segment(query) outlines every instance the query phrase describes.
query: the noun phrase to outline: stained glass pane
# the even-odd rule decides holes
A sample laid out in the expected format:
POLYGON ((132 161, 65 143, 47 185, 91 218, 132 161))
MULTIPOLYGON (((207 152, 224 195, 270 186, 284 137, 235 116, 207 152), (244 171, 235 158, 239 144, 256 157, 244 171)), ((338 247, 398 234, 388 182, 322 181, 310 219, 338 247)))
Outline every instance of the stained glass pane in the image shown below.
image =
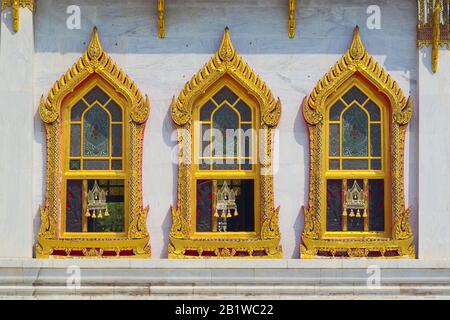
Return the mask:
POLYGON ((210 125, 208 124, 202 124, 201 127, 201 147, 199 156, 204 157, 210 157, 211 155, 211 139, 210 135, 211 135, 210 125))
POLYGON ((375 159, 376 160, 371 160, 371 169, 374 170, 380 170, 382 169, 381 160, 375 159))
POLYGON ((72 124, 70 130, 70 156, 77 157, 81 155, 81 125, 77 124, 72 124))
POLYGON ((365 104, 364 108, 369 112, 371 121, 380 121, 381 119, 380 114, 380 110, 378 106, 371 100, 370 100, 365 104))
POLYGON ((235 111, 228 106, 224 105, 219 109, 215 112, 213 122, 213 129, 214 127, 213 136, 213 155, 222 156, 237 156, 238 136, 238 117, 235 111))
POLYGON ((108 170, 109 168, 109 160, 84 160, 83 163, 83 169, 88 170, 108 170))
POLYGON ((241 119, 241 121, 251 121, 252 119, 251 111, 250 107, 241 100, 235 105, 235 107, 239 112, 241 119))
POLYGON ((112 99, 107 105, 106 107, 109 112, 111 115, 112 121, 117 122, 121 122, 122 120, 122 110, 119 105, 117 105, 112 99))
POLYGON ((79 170, 81 169, 81 165, 80 160, 70 160, 69 163, 69 169, 72 170, 79 170))
POLYGON ((82 232, 82 180, 67 180, 66 205, 66 232, 82 232))
POLYGON ((208 159, 200 159, 199 169, 202 170, 210 170, 210 162, 212 162, 208 159))
POLYGON ((242 161, 241 162, 241 170, 252 170, 252 161, 250 159, 246 159, 242 161))
POLYGON ((88 94, 86 94, 84 98, 90 105, 96 101, 100 102, 103 105, 110 99, 108 95, 102 90, 97 86, 91 90, 88 94))
POLYGON ((117 157, 123 156, 122 155, 122 125, 118 124, 113 124, 112 127, 112 156, 117 157))
POLYGON ((232 105, 237 100, 238 96, 229 89, 229 88, 225 86, 216 94, 215 94, 213 98, 216 103, 220 105, 224 100, 228 101, 228 103, 232 105))
POLYGON ((351 104, 352 102, 356 100, 358 103, 362 105, 367 99, 368 97, 359 89, 355 86, 354 86, 344 94, 343 99, 347 104, 351 104))
POLYGON ((83 152, 84 156, 109 156, 109 117, 106 111, 97 104, 87 111, 84 116, 83 128, 84 132, 84 145, 83 152))
POLYGON ((209 101, 201 107, 200 112, 200 120, 203 121, 210 121, 211 115, 214 110, 216 107, 216 105, 211 101, 209 101))
MULTIPOLYGON (((239 215, 235 216, 235 211, 231 210, 233 217, 227 219, 227 231, 232 232, 250 232, 254 231, 254 180, 249 179, 247 180, 233 180, 229 181, 229 185, 236 193, 236 205, 238 210, 238 214, 239 215)), ((218 180, 218 188, 223 187, 223 180, 218 180)))
POLYGON ((199 232, 212 232, 213 205, 213 180, 197 180, 197 208, 196 231, 199 232))
POLYGON ((213 162, 212 169, 215 170, 237 170, 239 169, 239 165, 237 160, 229 159, 214 159, 213 162))
POLYGON ((245 125, 245 124, 241 126, 242 131, 241 134, 241 156, 246 157, 251 157, 252 139, 252 129, 251 125, 245 125))
POLYGON ((368 160, 364 159, 358 160, 360 159, 354 160, 343 159, 342 164, 343 170, 367 170, 368 168, 368 160))
POLYGON ((342 231, 342 180, 327 180, 327 222, 326 227, 327 231, 342 231))
POLYGON ((340 161, 338 160, 329 160, 329 169, 334 170, 339 170, 340 168, 340 161))
POLYGON ((71 109, 71 121, 81 121, 81 116, 84 111, 87 107, 87 105, 81 100, 80 99, 71 109))
POLYGON ((381 133, 380 124, 371 124, 371 155, 374 156, 381 156, 381 133))
POLYGON ((340 138, 339 125, 337 124, 330 124, 329 141, 329 155, 332 156, 339 156, 340 154, 340 138))
POLYGON ((345 108, 345 104, 341 101, 339 99, 330 109, 330 120, 333 121, 339 121, 342 110, 345 108))
POLYGON ((369 180, 369 231, 384 231, 384 180, 380 179, 374 180, 369 180))
POLYGON ((111 169, 114 170, 122 170, 122 160, 112 160, 111 169))
MULTIPOLYGON (((98 211, 97 214, 97 218, 88 217, 88 232, 124 232, 125 227, 124 218, 124 180, 99 180, 98 183, 102 190, 106 191, 106 200, 109 216, 105 216, 105 211, 102 211, 102 218, 98 218, 98 211)), ((88 186, 89 190, 92 190, 95 180, 88 180, 88 186)))
POLYGON ((343 147, 343 156, 368 156, 368 121, 366 113, 361 109, 355 105, 354 105, 347 109, 343 115, 343 139, 342 143, 343 147))

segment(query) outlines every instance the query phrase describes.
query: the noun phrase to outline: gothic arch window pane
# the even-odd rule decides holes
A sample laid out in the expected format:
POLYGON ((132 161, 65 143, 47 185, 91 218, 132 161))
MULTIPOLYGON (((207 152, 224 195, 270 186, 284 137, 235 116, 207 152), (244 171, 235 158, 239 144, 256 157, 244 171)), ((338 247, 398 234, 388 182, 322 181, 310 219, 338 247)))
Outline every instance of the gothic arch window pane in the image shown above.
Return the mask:
POLYGON ((110 124, 109 117, 106 111, 97 104, 87 111, 84 116, 83 127, 84 134, 83 139, 84 137, 83 156, 109 156, 109 126, 110 124))
POLYGON ((214 113, 213 120, 213 128, 215 129, 213 133, 213 156, 230 157, 237 156, 238 136, 237 137, 239 126, 239 121, 237 113, 227 105, 223 105, 214 113))
POLYGON ((344 156, 368 156, 368 121, 367 116, 363 110, 356 105, 352 105, 350 108, 345 111, 342 118, 343 126, 343 137, 342 141, 343 153, 344 156))

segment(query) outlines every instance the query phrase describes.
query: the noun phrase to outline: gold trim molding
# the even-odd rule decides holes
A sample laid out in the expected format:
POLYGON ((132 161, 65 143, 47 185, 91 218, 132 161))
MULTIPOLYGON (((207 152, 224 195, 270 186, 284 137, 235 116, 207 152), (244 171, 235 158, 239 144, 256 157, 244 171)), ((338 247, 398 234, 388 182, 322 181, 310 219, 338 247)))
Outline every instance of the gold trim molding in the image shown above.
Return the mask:
POLYGON ((158 34, 159 38, 165 38, 165 0, 157 0, 158 2, 158 34))
POLYGON ((289 38, 293 39, 295 35, 296 17, 296 0, 289 0, 289 11, 288 30, 288 34, 289 38))
POLYGON ((20 22, 20 18, 19 11, 20 7, 25 8, 27 7, 29 9, 33 12, 35 9, 35 0, 2 0, 1 3, 1 8, 2 12, 6 7, 11 7, 12 13, 13 24, 13 28, 14 32, 18 32, 19 30, 20 22))
POLYGON ((237 53, 231 41, 228 27, 224 32, 220 48, 204 67, 186 84, 177 99, 173 99, 171 106, 172 119, 178 128, 179 166, 178 171, 178 193, 177 208, 172 207, 172 217, 173 221, 169 238, 168 254, 169 258, 204 258, 208 257, 219 258, 282 258, 282 252, 280 244, 279 217, 279 208, 275 208, 274 202, 272 164, 272 130, 278 124, 281 113, 281 103, 279 99, 275 100, 272 93, 268 87, 237 53), (192 143, 192 120, 193 106, 198 97, 224 76, 228 76, 245 89, 257 102, 260 109, 260 118, 261 127, 259 139, 264 142, 264 148, 260 152, 267 161, 261 161, 260 168, 260 203, 261 231, 257 238, 227 238, 223 239, 211 238, 193 238, 191 230, 191 219, 192 205, 194 196, 190 188, 193 170, 191 157, 192 143))
POLYGON ((436 73, 438 69, 439 57, 438 58, 439 48, 445 48, 450 49, 450 0, 419 0, 418 13, 418 47, 421 48, 431 46, 432 50, 431 54, 432 72, 436 73))
POLYGON ((368 257, 374 252, 381 254, 381 258, 398 257, 415 257, 415 251, 412 231, 410 225, 411 208, 405 208, 404 187, 404 145, 407 125, 412 116, 413 103, 411 98, 406 99, 398 85, 367 51, 363 44, 358 27, 356 26, 350 48, 326 75, 320 80, 312 91, 309 97, 305 97, 302 104, 303 114, 309 130, 310 152, 310 167, 309 206, 304 208, 304 218, 305 224, 302 236, 301 253, 302 258, 315 258, 325 256, 334 257, 344 254, 350 257, 368 257), (347 238, 331 239, 323 237, 324 227, 321 222, 321 213, 326 205, 326 199, 322 198, 321 192, 324 181, 322 174, 324 149, 323 142, 324 122, 327 98, 337 89, 356 74, 362 76, 376 87, 383 94, 387 97, 391 108, 390 148, 391 188, 387 190, 392 196, 391 204, 392 218, 392 235, 388 238, 347 238))
POLYGON ((59 257, 128 257, 150 257, 149 236, 146 225, 148 207, 143 209, 142 188, 142 160, 144 127, 150 113, 150 105, 148 97, 144 98, 134 82, 121 70, 102 48, 96 27, 94 28, 90 42, 87 49, 79 60, 57 81, 49 92, 46 99, 42 96, 39 107, 39 114, 45 125, 46 133, 46 193, 45 206, 41 208, 41 224, 37 239, 36 252, 38 258, 59 257), (130 172, 128 201, 130 205, 128 230, 126 237, 114 238, 106 240, 89 238, 69 239, 60 237, 61 199, 62 187, 61 183, 63 160, 62 122, 61 109, 64 98, 71 93, 86 80, 95 76, 101 78, 109 84, 126 99, 130 117, 128 122, 129 130, 129 143, 126 151, 129 155, 129 168, 130 172))

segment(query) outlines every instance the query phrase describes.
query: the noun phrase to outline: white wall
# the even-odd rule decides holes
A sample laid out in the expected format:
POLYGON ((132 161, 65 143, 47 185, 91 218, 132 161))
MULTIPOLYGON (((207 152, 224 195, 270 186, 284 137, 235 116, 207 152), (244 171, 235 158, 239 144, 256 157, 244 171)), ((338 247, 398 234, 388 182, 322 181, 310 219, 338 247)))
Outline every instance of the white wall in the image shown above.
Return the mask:
MULTIPOLYGON (((235 47, 248 63, 267 83, 275 95, 281 98, 283 111, 279 127, 280 131, 279 148, 281 165, 275 177, 275 201, 281 208, 280 219, 284 257, 298 259, 300 236, 303 226, 301 207, 307 203, 308 177, 308 144, 307 132, 299 107, 302 99, 345 51, 350 43, 354 26, 360 24, 363 39, 368 49, 398 82, 406 95, 412 93, 415 102, 417 65, 416 33, 416 6, 414 1, 308 0, 298 1, 296 37, 292 40, 287 37, 287 0, 234 1, 180 0, 166 1, 166 39, 157 38, 156 2, 144 0, 120 1, 40 0, 35 17, 35 39, 36 43, 34 97, 35 106, 34 165, 33 185, 34 189, 33 213, 35 214, 34 238, 38 229, 38 207, 44 202, 45 174, 44 133, 37 111, 37 103, 41 94, 46 95, 53 84, 76 60, 85 49, 93 26, 98 26, 104 48, 135 81, 143 93, 150 95, 152 110, 145 132, 143 177, 144 185, 144 204, 150 204, 149 226, 153 257, 167 257, 167 240, 171 223, 170 206, 176 204, 176 166, 172 161, 175 144, 169 106, 173 95, 178 95, 183 86, 209 59, 219 46, 224 26, 229 26, 235 47), (66 7, 73 4, 80 5, 82 16, 81 30, 67 30, 66 25, 66 7), (379 31, 366 29, 367 6, 375 3, 381 7, 382 27, 379 31)), ((412 207, 413 229, 417 237, 417 108, 410 125, 406 149, 406 194, 408 205, 412 207)))
POLYGON ((419 141, 420 148, 419 163, 420 199, 419 204, 420 216, 419 239, 420 252, 419 257, 426 259, 450 258, 450 238, 449 234, 450 222, 450 196, 449 192, 450 170, 450 128, 449 124, 450 114, 450 50, 439 50, 439 69, 434 75, 431 71, 431 48, 420 49, 419 78, 419 100, 421 107, 419 117, 420 134, 419 141))

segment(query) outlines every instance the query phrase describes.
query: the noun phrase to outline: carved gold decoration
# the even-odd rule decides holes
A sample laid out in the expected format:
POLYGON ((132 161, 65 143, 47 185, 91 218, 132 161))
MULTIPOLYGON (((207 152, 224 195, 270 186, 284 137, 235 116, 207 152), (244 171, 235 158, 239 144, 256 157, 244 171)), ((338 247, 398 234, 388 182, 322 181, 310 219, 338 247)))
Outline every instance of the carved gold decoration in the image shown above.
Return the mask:
POLYGON ((178 175, 178 196, 177 207, 172 207, 172 224, 168 252, 170 258, 195 258, 204 257, 227 258, 235 257, 256 258, 280 258, 282 254, 278 220, 279 208, 275 208, 273 190, 273 177, 271 169, 272 147, 272 128, 277 125, 281 114, 281 100, 275 100, 268 87, 237 53, 231 41, 228 28, 226 28, 219 49, 206 65, 186 84, 177 99, 173 99, 171 106, 172 119, 178 127, 179 164, 178 175), (194 102, 211 86, 225 76, 230 77, 257 101, 259 109, 261 128, 259 136, 259 140, 264 142, 260 153, 266 161, 261 161, 259 176, 260 188, 259 192, 260 202, 259 212, 261 219, 261 231, 256 238, 231 238, 221 234, 221 238, 192 237, 191 222, 192 203, 195 196, 190 188, 193 171, 193 166, 191 158, 192 151, 193 127, 192 120, 194 102))
POLYGON ((1 5, 2 12, 6 7, 11 7, 12 16, 13 24, 13 28, 14 32, 18 32, 19 30, 20 21, 19 12, 20 7, 24 8, 26 7, 32 11, 36 10, 35 9, 35 1, 33 0, 2 0, 1 5))
POLYGON ((114 62, 102 48, 96 27, 95 27, 87 49, 79 60, 57 81, 49 92, 46 99, 42 96, 39 107, 39 113, 46 129, 47 168, 46 183, 46 195, 45 206, 41 208, 41 225, 37 240, 36 250, 38 258, 59 257, 150 257, 149 235, 146 226, 146 219, 149 207, 143 209, 142 190, 142 159, 144 126, 150 111, 150 105, 148 97, 143 97, 136 85, 114 62), (83 238, 65 238, 61 236, 61 207, 63 154, 62 125, 63 120, 61 113, 64 98, 71 93, 86 80, 98 77, 106 82, 125 98, 130 118, 125 124, 129 126, 129 142, 126 151, 129 155, 128 165, 130 172, 128 183, 128 190, 129 212, 125 212, 128 217, 128 231, 126 236, 107 239, 83 238))
POLYGON ((295 34, 296 18, 296 0, 289 0, 289 13, 288 28, 288 32, 289 38, 294 38, 295 34))
POLYGON ((431 53, 432 71, 433 73, 437 72, 438 66, 438 60, 439 48, 445 48, 450 49, 450 19, 449 15, 450 9, 450 0, 419 0, 418 15, 418 47, 420 48, 428 46, 431 46, 431 53))
POLYGON ((405 209, 404 186, 404 144, 407 125, 411 118, 413 105, 411 98, 406 99, 398 85, 366 50, 360 37, 359 28, 356 26, 350 48, 328 73, 319 81, 309 96, 303 100, 302 106, 304 118, 308 125, 309 130, 310 156, 310 177, 309 206, 304 208, 305 227, 302 235, 301 256, 305 258, 321 257, 326 256, 330 257, 346 255, 350 257, 361 257, 370 256, 374 252, 380 253, 382 257, 415 257, 415 251, 413 243, 413 236, 410 225, 410 209, 405 209), (388 98, 392 116, 390 134, 391 143, 390 147, 391 189, 386 191, 391 195, 392 233, 390 237, 330 238, 323 237, 326 228, 322 223, 322 215, 326 207, 326 200, 321 192, 325 181, 323 176, 324 130, 324 121, 328 97, 350 79, 355 76, 361 76, 375 86, 388 98))
POLYGON ((160 38, 164 38, 165 36, 165 0, 157 0, 158 2, 158 35, 160 38))

